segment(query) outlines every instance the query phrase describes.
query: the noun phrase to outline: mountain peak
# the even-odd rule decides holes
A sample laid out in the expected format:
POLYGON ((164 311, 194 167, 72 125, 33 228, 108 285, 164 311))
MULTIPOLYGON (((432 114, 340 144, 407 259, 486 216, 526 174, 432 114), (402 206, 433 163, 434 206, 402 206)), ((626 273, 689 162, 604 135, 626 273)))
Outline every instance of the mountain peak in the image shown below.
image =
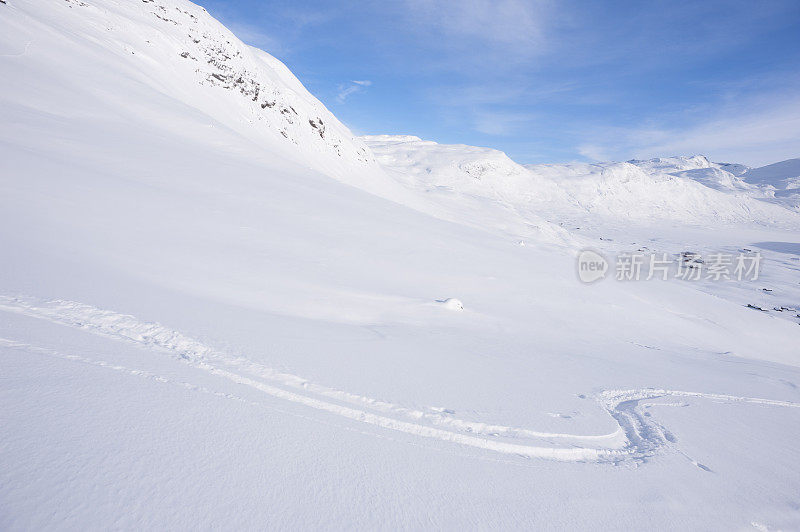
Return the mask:
MULTIPOLYGON (((267 53, 245 44, 201 7, 185 0, 143 0, 139 2, 91 1, 68 0, 54 4, 47 14, 34 2, 19 1, 13 8, 50 25, 53 31, 65 35, 79 34, 83 53, 72 60, 76 68, 87 72, 87 85, 93 84, 94 69, 90 64, 107 69, 116 55, 117 69, 131 74, 137 82, 148 85, 162 96, 173 98, 200 111, 210 119, 257 143, 269 143, 290 157, 299 159, 313 167, 339 169, 340 175, 353 168, 374 168, 374 160, 366 147, 308 91, 283 63, 267 53), (102 43, 102 50, 91 43, 102 43)), ((113 90, 124 92, 123 84, 113 90)))

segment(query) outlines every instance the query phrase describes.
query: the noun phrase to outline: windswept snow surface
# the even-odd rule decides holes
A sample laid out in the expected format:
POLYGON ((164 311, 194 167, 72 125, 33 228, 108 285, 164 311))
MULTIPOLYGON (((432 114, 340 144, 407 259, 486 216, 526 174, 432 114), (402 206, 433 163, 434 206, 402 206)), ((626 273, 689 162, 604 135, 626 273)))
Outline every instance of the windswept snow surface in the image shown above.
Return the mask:
POLYGON ((640 162, 524 168, 498 151, 394 137, 355 138, 274 58, 243 44, 198 6, 179 0, 10 0, 0 8, 0 247, 0 529, 477 529, 800 529, 800 309, 798 214, 755 197, 745 172, 697 159, 657 166, 640 162), (607 256, 638 249, 671 254, 760 250, 765 259, 758 281, 578 282, 575 251, 588 246, 607 256), (723 170, 736 178, 732 190, 678 173, 707 169, 723 170))
POLYGON ((758 168, 748 169, 744 176, 745 180, 750 183, 757 184, 770 185, 779 188, 800 188, 800 158, 796 158, 772 164, 758 168))
POLYGON ((758 168, 748 169, 743 176, 745 181, 765 190, 767 194, 773 196, 776 202, 786 205, 800 213, 800 157, 772 164, 758 168))

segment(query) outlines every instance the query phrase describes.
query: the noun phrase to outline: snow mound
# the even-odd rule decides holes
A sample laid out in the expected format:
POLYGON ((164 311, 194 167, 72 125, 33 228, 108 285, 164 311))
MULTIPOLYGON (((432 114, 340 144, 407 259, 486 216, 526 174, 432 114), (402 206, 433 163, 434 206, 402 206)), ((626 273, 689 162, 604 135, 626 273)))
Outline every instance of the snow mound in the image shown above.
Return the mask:
POLYGON ((464 309, 463 303, 459 299, 453 298, 448 298, 443 300, 437 300, 437 303, 439 303, 445 308, 449 310, 460 311, 464 309))

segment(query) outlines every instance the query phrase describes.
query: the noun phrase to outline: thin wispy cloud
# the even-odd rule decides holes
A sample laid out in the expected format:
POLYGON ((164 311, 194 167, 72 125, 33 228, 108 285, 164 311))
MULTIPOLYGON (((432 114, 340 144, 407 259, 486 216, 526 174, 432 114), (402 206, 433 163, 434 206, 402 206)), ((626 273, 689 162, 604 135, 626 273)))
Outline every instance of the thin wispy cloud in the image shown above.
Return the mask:
POLYGON ((440 87, 428 92, 427 97, 441 107, 443 115, 452 121, 469 116, 472 131, 495 137, 519 135, 526 135, 534 128, 538 113, 529 112, 528 107, 534 102, 544 102, 560 97, 565 93, 573 90, 573 84, 567 83, 551 84, 541 83, 535 87, 527 86, 523 83, 513 84, 501 84, 492 82, 486 83, 440 87))
POLYGON ((234 22, 229 24, 229 29, 240 39, 247 44, 266 51, 274 55, 278 55, 286 53, 286 49, 280 41, 272 35, 265 32, 255 25, 243 22, 234 22))
POLYGON ((578 152, 587 159, 598 160, 641 158, 688 154, 704 154, 719 162, 738 162, 758 166, 800 155, 800 97, 793 93, 762 94, 726 104, 710 115, 705 114, 684 127, 673 127, 611 128, 604 131, 597 130, 593 132, 593 138, 578 147, 578 152))
POLYGON ((436 30, 438 35, 479 41, 483 45, 487 44, 522 46, 525 52, 531 52, 527 48, 543 45, 546 25, 553 6, 550 2, 542 0, 527 1, 521 0, 405 0, 412 21, 425 28, 436 30))
POLYGON ((508 111, 488 111, 476 111, 472 129, 481 133, 494 136, 504 136, 521 134, 533 123, 535 116, 527 113, 523 113, 508 111))
POLYGON ((353 80, 345 84, 340 84, 338 87, 337 101, 340 103, 344 103, 348 97, 356 93, 365 91, 364 90, 373 84, 370 80, 353 80))
POLYGON ((493 82, 483 82, 458 85, 447 85, 432 87, 426 91, 426 97, 432 102, 440 106, 465 107, 478 107, 513 103, 525 98, 528 88, 519 84, 501 84, 493 82))

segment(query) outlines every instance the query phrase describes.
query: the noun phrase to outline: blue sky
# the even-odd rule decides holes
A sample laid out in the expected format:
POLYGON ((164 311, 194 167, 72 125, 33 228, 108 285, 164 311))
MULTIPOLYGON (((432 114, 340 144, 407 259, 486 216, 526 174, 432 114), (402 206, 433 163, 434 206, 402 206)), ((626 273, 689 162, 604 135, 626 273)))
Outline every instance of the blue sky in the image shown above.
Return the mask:
POLYGON ((642 158, 651 156, 703 153, 717 160, 759 165, 800 156, 800 1, 643 1, 403 0, 372 2, 297 0, 208 0, 202 4, 241 38, 281 59, 324 104, 357 134, 411 134, 442 143, 460 143, 498 148, 522 163, 642 158))

